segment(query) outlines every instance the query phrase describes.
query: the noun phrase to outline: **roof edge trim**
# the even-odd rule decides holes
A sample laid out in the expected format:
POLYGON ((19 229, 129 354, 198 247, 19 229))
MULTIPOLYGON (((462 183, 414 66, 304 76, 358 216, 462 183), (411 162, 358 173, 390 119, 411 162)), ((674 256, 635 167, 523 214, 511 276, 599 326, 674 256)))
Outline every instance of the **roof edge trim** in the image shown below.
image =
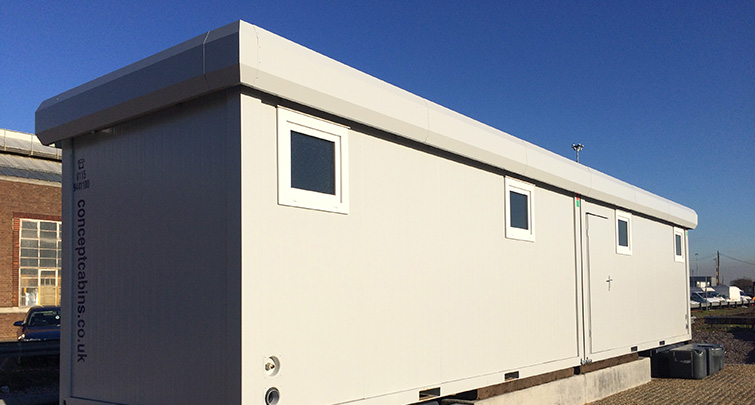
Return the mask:
POLYGON ((697 215, 694 211, 474 120, 246 22, 238 21, 199 36, 43 102, 36 112, 37 135, 43 143, 48 144, 110 126, 191 98, 239 84, 406 138, 490 165, 588 197, 665 220, 689 229, 697 226, 697 215))

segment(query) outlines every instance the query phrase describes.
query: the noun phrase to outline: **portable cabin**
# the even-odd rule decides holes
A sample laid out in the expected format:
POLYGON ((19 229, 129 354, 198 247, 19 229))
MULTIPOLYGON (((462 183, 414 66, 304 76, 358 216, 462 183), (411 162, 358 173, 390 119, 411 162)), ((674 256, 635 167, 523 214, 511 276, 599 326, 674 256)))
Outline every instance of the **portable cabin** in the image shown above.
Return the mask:
POLYGON ((697 225, 694 211, 562 157, 421 98, 245 22, 236 21, 42 102, 36 114, 37 133, 42 142, 63 144, 64 265, 61 397, 67 405, 99 403, 401 404, 497 384, 512 376, 522 378, 690 339, 687 231, 697 225), (549 300, 533 299, 529 292, 548 289, 549 300))

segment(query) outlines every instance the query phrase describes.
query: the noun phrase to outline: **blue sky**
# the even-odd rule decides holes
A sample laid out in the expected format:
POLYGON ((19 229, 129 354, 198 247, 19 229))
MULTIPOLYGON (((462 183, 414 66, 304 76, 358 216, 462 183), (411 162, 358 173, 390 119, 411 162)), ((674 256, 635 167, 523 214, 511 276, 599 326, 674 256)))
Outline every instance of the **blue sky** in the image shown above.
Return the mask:
POLYGON ((726 281, 743 275, 755 279, 755 264, 743 264, 728 257, 755 263, 755 1, 484 1, 470 2, 448 1, 132 1, 0 1, 0 127, 34 133, 34 111, 43 100, 236 19, 245 20, 409 91, 569 158, 573 158, 572 143, 584 143, 581 163, 697 210, 700 226, 690 233, 691 267, 700 274, 712 274, 716 249, 728 256, 721 259, 722 273, 726 281))

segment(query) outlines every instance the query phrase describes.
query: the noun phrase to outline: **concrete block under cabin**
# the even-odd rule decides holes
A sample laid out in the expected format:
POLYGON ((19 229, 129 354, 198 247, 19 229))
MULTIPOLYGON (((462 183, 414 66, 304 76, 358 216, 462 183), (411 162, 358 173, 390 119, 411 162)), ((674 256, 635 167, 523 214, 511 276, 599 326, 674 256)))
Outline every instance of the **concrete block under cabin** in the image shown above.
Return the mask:
POLYGON ((587 373, 575 375, 570 377, 489 398, 482 400, 470 402, 476 405, 556 404, 565 405, 580 405, 596 401, 609 396, 650 382, 650 358, 641 358, 640 359, 587 373))
POLYGON ((40 140, 63 146, 63 311, 60 396, 68 405, 100 403, 403 404, 452 395, 690 340, 687 231, 698 224, 695 211, 579 164, 421 98, 243 21, 209 32, 42 102, 35 117, 40 140), (549 300, 531 300, 531 293, 549 285, 549 300))

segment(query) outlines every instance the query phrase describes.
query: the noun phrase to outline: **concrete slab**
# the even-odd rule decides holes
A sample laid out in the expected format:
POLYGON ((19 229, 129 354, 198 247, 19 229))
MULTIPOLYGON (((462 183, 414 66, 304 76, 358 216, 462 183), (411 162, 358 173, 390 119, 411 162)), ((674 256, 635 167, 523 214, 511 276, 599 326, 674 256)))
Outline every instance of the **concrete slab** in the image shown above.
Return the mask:
POLYGON ((638 386, 650 382, 650 358, 640 358, 639 360, 592 372, 578 375, 529 388, 474 402, 475 405, 505 405, 526 404, 583 405, 638 386))

